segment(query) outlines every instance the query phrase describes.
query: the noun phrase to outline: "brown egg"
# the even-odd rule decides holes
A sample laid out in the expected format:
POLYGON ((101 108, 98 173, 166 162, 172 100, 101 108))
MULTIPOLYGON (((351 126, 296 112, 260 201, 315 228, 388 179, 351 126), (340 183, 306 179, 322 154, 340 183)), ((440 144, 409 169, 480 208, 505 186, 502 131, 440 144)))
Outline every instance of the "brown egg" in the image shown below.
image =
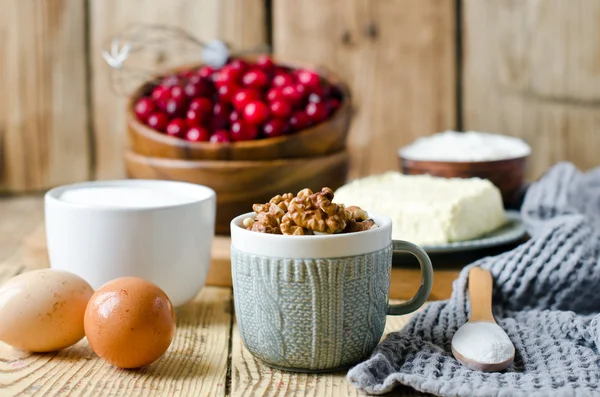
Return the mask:
POLYGON ((174 336, 175 330, 175 315, 172 303, 165 293, 156 285, 143 279, 135 277, 125 277, 110 281, 99 288, 91 298, 85 312, 84 323, 85 333, 90 344, 95 353, 111 364, 123 368, 136 368, 148 365, 158 359, 168 348, 174 336))
POLYGON ((58 350, 70 346, 82 339, 84 335, 84 326, 83 321, 86 305, 94 292, 91 286, 79 276, 65 271, 53 269, 40 269, 21 274, 9 280, 0 287, 0 340, 18 349, 33 352, 46 352, 58 350))

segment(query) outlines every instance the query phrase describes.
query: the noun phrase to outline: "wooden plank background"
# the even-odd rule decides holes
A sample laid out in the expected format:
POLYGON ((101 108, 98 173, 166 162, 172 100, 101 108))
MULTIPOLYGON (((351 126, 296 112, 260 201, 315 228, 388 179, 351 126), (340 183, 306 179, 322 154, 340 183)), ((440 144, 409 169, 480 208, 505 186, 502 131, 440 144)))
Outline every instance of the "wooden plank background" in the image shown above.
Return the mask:
POLYGON ((85 57, 85 4, 79 0, 50 0, 46 1, 28 0, 0 0, 0 54, 0 137, 0 191, 14 191, 37 190, 65 183, 85 180, 91 178, 91 160, 88 117, 85 57))
MULTIPOLYGON (((396 150, 417 137, 448 129, 472 129, 521 136, 535 148, 528 177, 535 178, 557 161, 568 160, 585 169, 598 165, 600 112, 600 6, 597 0, 484 0, 333 0, 325 2, 316 0, 174 0, 167 2, 156 0, 0 0, 0 48, 3 54, 0 71, 0 192, 41 191, 60 184, 96 178, 119 178, 124 176, 123 155, 125 145, 124 98, 114 94, 109 87, 108 69, 100 55, 109 38, 132 23, 145 22, 177 25, 204 39, 221 38, 242 49, 270 42, 277 56, 316 63, 336 70, 352 87, 355 112, 348 143, 352 157, 351 178, 397 168, 396 150)), ((178 54, 169 61, 182 61, 192 54, 178 54)), ((159 57, 145 59, 147 65, 160 64, 159 57)))
POLYGON ((541 1, 527 0, 464 0, 464 71, 464 103, 464 128, 509 134, 523 138, 533 146, 533 153, 529 169, 531 177, 538 177, 551 165, 562 160, 568 160, 585 169, 600 165, 600 2, 593 0, 547 0, 541 1))
POLYGON ((361 0, 336 0, 324 2, 320 0, 280 0, 273 3, 273 46, 276 55, 323 65, 335 70, 350 85, 355 111, 348 143, 352 159, 351 178, 398 168, 396 150, 417 137, 441 130, 454 128, 456 124, 455 79, 455 9, 453 0, 387 0, 374 2, 361 0))
MULTIPOLYGON (((93 119, 95 167, 95 176, 99 179, 119 178, 124 176, 124 166, 123 151, 126 145, 125 128, 125 98, 116 95, 109 86, 108 66, 100 55, 108 39, 135 23, 157 23, 177 26, 204 40, 221 39, 236 47, 249 48, 266 43, 266 33, 265 4, 264 0, 203 0, 196 1, 180 0, 89 0, 90 8, 90 56, 92 76, 91 90, 93 99, 91 109, 93 119)), ((173 51, 169 51, 169 63, 186 62, 200 59, 188 51, 178 54, 173 51)), ((143 59, 149 63, 145 68, 150 68, 153 64, 160 68, 160 59, 147 57, 143 59)))

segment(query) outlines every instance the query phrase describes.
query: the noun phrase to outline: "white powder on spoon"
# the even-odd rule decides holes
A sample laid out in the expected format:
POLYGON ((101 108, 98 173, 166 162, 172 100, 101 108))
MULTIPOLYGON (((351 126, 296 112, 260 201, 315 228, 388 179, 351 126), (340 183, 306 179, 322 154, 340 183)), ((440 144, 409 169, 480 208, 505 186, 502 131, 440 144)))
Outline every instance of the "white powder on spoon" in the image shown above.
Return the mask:
POLYGON ((532 152, 530 146, 521 139, 504 135, 470 131, 464 133, 452 131, 447 131, 426 137, 419 138, 411 144, 401 149, 399 153, 403 158, 420 161, 439 161, 462 162, 489 161, 509 159, 527 156, 532 152))
POLYGON ((514 345, 501 327, 494 323, 486 322, 468 322, 457 330, 452 340, 452 348, 467 360, 485 364, 492 364, 501 363, 511 359, 515 353, 514 345))

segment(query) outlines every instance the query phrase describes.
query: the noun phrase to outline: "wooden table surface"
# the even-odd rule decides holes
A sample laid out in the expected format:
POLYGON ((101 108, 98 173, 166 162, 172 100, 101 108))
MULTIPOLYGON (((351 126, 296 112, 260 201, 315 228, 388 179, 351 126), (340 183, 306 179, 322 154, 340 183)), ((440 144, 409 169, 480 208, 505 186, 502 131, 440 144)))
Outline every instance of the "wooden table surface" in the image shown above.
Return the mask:
MULTIPOLYGON (((353 396, 363 395, 346 382, 344 373, 322 375, 289 373, 269 368, 259 362, 243 347, 233 315, 232 292, 230 287, 204 287, 195 300, 178 309, 176 337, 168 350, 161 359, 145 369, 135 370, 120 370, 106 363, 95 355, 85 339, 72 347, 51 354, 31 354, 18 351, 0 342, 0 396, 26 395, 31 396, 147 396, 151 395, 180 396, 353 396)), ((22 272, 48 266, 43 223, 43 202, 40 196, 0 199, 0 283, 22 272)), ((401 329, 411 316, 388 317, 385 333, 401 329)), ((421 395, 408 388, 400 388, 389 395, 396 396, 421 395)))

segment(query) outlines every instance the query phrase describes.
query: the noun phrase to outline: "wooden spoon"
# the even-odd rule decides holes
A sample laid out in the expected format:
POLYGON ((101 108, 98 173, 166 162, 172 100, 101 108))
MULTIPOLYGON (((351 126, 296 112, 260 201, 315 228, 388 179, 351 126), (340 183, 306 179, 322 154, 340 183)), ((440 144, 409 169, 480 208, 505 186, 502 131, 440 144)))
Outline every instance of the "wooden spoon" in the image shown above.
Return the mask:
POLYGON ((458 329, 452 340, 452 352, 455 358, 464 365, 472 369, 487 372, 502 371, 514 361, 515 349, 511 341, 505 332, 496 322, 492 313, 492 291, 493 283, 490 271, 476 267, 472 267, 469 272, 468 288, 471 307, 471 316, 468 322, 458 329))

